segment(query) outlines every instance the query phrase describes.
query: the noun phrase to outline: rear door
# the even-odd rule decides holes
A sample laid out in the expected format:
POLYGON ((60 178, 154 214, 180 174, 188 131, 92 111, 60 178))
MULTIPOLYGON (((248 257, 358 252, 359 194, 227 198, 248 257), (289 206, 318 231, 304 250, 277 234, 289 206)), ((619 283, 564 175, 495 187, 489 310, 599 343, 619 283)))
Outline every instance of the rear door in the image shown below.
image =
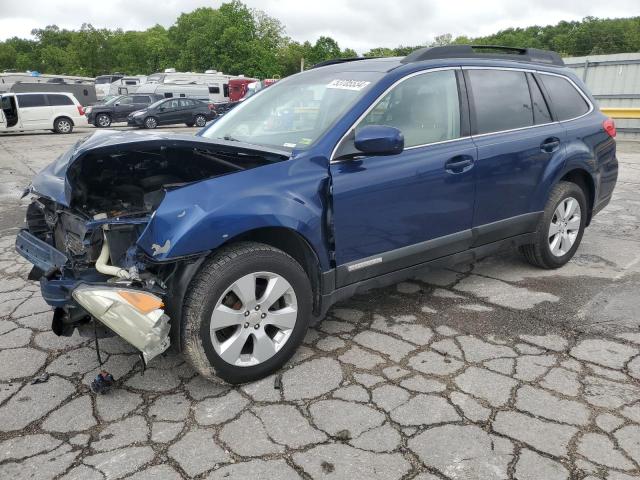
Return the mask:
POLYGON ((52 109, 49 105, 45 94, 17 94, 16 96, 19 110, 19 114, 21 118, 22 128, 27 129, 53 129, 52 109))
POLYGON ((566 136, 562 127, 552 119, 549 108, 532 73, 523 70, 479 68, 465 68, 465 78, 470 100, 471 128, 473 139, 478 148, 476 196, 473 219, 473 225, 476 231, 474 246, 489 243, 516 235, 533 231, 539 217, 538 191, 550 162, 562 161, 561 151, 566 136))
POLYGON ((196 102, 190 99, 180 99, 180 115, 181 113, 180 121, 185 123, 189 123, 193 122, 194 114, 196 106, 196 102))
POLYGON ((122 121, 126 120, 127 116, 134 111, 138 109, 134 106, 133 96, 124 96, 117 101, 114 106, 113 113, 113 121, 122 121))

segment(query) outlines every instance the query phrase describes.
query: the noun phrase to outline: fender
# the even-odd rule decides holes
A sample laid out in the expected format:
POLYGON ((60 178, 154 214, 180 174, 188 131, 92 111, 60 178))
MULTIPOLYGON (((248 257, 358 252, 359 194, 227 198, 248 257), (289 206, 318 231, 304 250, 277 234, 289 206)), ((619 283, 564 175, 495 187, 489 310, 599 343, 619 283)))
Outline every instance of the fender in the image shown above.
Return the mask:
POLYGON ((547 166, 542 176, 535 195, 533 197, 532 211, 539 211, 543 210, 551 191, 556 184, 569 172, 577 169, 585 171, 591 178, 594 186, 598 185, 594 154, 584 143, 578 142, 569 142, 552 157, 547 166))
POLYGON ((326 166, 303 157, 206 180, 168 192, 136 243, 148 256, 159 262, 168 261, 213 250, 232 238, 252 230, 265 227, 283 227, 296 231, 309 243, 318 255, 323 271, 330 267, 322 220, 326 202, 323 186, 328 178, 328 170, 326 166))

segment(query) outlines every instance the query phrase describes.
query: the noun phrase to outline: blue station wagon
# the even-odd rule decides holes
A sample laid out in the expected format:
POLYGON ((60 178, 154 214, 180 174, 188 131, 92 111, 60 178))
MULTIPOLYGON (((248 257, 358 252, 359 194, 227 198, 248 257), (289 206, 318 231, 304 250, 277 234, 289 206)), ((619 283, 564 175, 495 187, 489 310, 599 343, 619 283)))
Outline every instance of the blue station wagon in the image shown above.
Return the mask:
POLYGON ((282 80, 250 98, 195 136, 151 132, 97 132, 79 142, 35 177, 27 192, 34 196, 27 212, 27 227, 17 235, 16 250, 35 265, 29 277, 40 282, 44 299, 54 308, 52 328, 55 333, 117 334, 139 350, 145 363, 172 345, 202 374, 238 384, 264 377, 283 365, 294 353, 310 324, 321 319, 331 305, 360 291, 395 283, 426 267, 474 260, 505 249, 518 248, 530 263, 545 268, 559 268, 572 258, 592 217, 609 203, 617 178, 615 124, 600 112, 584 85, 553 52, 525 49, 454 46, 420 49, 403 58, 333 60, 282 80))

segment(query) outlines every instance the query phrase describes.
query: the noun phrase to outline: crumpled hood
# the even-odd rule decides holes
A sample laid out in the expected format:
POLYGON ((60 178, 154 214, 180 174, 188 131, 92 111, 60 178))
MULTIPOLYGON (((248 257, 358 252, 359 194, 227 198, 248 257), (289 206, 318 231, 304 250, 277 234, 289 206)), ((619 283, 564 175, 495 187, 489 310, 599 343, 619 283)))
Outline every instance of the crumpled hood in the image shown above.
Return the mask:
POLYGON ((32 193, 46 197, 64 206, 69 206, 71 199, 71 186, 66 178, 69 167, 81 159, 89 152, 101 151, 106 154, 124 150, 133 150, 163 146, 187 146, 195 148, 210 148, 213 144, 220 150, 233 151, 260 152, 290 157, 290 152, 266 148, 240 142, 234 142, 218 139, 214 140, 198 136, 157 131, 127 131, 100 130, 80 140, 66 152, 45 168, 34 177, 28 189, 32 193))

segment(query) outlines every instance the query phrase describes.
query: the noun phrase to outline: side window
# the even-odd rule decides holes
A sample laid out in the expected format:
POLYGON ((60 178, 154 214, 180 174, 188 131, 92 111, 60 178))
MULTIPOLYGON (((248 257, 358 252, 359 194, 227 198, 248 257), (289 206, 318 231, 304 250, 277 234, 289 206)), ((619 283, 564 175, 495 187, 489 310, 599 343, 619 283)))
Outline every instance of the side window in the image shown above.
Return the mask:
POLYGON ((227 84, 223 84, 223 93, 224 97, 229 97, 229 85, 227 84))
POLYGON ((132 97, 133 99, 133 103, 138 104, 147 104, 151 103, 151 100, 149 96, 137 95, 136 95, 132 97))
POLYGON ((209 86, 208 89, 209 93, 214 94, 219 94, 220 92, 220 87, 218 86, 209 86))
POLYGON ((120 99, 119 99, 117 103, 118 103, 121 105, 129 105, 133 103, 134 103, 132 97, 124 97, 120 99))
POLYGON ((64 95, 57 95, 49 94, 51 95, 47 95, 49 103, 49 105, 54 106, 74 105, 73 101, 68 97, 64 95))
POLYGON ((475 122, 477 134, 496 132, 525 127, 533 125, 533 114, 530 94, 525 73, 518 71, 490 70, 479 70, 469 69, 467 73, 471 86, 473 104, 472 115, 475 109, 475 122))
POLYGON ((165 92, 164 95, 165 98, 171 98, 173 97, 173 93, 167 92, 165 92))
POLYGON ((192 107, 193 105, 193 101, 188 99, 181 99, 180 102, 180 106, 183 108, 188 107, 192 107))
POLYGON ((17 95, 19 107, 22 108, 27 108, 48 106, 48 104, 44 94, 31 94, 27 95, 17 95))
POLYGON ((536 125, 550 123, 552 120, 550 112, 536 79, 531 74, 527 74, 533 107, 534 122, 536 125))
POLYGON ((163 106, 167 109, 177 109, 179 105, 179 100, 177 99, 176 99, 169 101, 165 102, 163 106))
POLYGON ((405 140, 405 148, 453 139, 460 137, 460 107, 455 70, 446 70, 418 75, 403 81, 381 99, 355 129, 368 125, 385 125, 397 128, 403 133, 405 140))
POLYGON ((551 99, 552 107, 559 121, 567 120, 578 117, 588 112, 589 108, 588 104, 582 96, 570 82, 565 78, 553 75, 541 74, 539 75, 551 99))

